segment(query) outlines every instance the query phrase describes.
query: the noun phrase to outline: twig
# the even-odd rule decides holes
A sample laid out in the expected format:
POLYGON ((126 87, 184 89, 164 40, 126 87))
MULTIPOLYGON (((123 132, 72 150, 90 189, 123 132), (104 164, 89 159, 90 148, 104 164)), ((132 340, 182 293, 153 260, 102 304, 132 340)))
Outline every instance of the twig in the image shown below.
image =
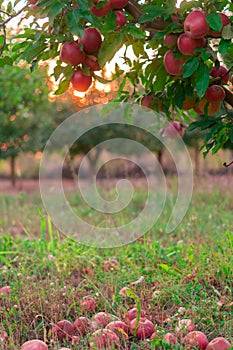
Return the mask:
POLYGON ((16 17, 21 13, 27 8, 28 8, 28 5, 25 5, 21 10, 16 13, 12 15, 7 19, 1 23, 0 22, 0 27, 3 27, 14 18, 16 17))

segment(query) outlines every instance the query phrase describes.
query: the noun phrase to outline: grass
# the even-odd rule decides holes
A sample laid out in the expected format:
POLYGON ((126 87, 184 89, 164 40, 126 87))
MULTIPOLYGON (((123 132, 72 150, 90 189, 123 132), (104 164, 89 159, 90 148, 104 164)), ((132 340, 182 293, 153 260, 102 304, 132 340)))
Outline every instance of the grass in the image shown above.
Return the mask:
MULTIPOLYGON (((135 242, 123 247, 108 249, 100 249, 81 245, 62 235, 54 228, 43 210, 38 194, 27 195, 23 192, 14 198, 9 195, 0 196, 1 217, 0 222, 1 237, 0 242, 0 285, 11 285, 11 296, 0 296, 0 328, 5 329, 9 335, 9 342, 4 349, 17 350, 25 340, 37 338, 45 340, 49 345, 49 349, 59 349, 62 345, 74 349, 88 349, 88 339, 83 339, 79 345, 71 346, 68 342, 60 343, 51 339, 51 325, 62 319, 73 321, 82 314, 80 308, 80 301, 87 295, 95 298, 98 305, 98 311, 107 311, 122 319, 129 308, 136 305, 145 309, 149 317, 157 327, 158 338, 151 344, 141 344, 132 336, 131 349, 163 349, 167 348, 161 341, 164 334, 169 331, 174 332, 180 318, 191 318, 195 324, 197 329, 204 332, 210 340, 217 336, 223 336, 232 341, 233 320, 232 313, 232 271, 233 261, 232 252, 233 246, 232 223, 232 194, 217 188, 213 191, 207 190, 195 191, 190 209, 182 223, 172 234, 165 234, 166 220, 171 209, 169 202, 162 218, 150 232, 135 242), (117 259, 120 265, 115 271, 103 272, 103 262, 111 258, 117 259), (130 297, 125 298, 119 295, 119 290, 127 285, 133 291, 130 297), (130 285, 141 276, 145 277, 143 282, 135 286, 130 285), (185 315, 179 314, 180 307, 185 307, 185 315)), ((69 196, 70 203, 80 215, 97 224, 103 223, 104 217, 96 217, 92 211, 84 208, 78 196, 74 194, 69 196)), ((119 219, 127 221, 135 216, 140 210, 145 197, 145 192, 141 188, 135 196, 132 207, 119 219)), ((172 349, 183 349, 180 344, 172 349)), ((112 199, 112 193, 104 193, 112 199)), ((123 345, 122 349, 129 348, 123 345)))

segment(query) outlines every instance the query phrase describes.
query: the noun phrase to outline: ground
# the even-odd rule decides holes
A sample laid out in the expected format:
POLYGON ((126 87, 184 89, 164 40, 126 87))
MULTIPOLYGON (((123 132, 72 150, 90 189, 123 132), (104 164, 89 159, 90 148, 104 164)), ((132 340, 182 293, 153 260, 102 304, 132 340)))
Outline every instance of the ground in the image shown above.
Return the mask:
MULTIPOLYGON (((80 245, 59 233, 47 217, 43 209, 36 182, 21 184, 20 192, 10 191, 8 182, 1 186, 0 205, 1 209, 0 226, 1 237, 0 242, 0 286, 10 285, 12 294, 0 296, 0 327, 9 333, 9 342, 3 349, 17 350, 25 340, 37 338, 44 339, 49 345, 49 349, 58 349, 64 346, 74 349, 88 349, 88 339, 82 339, 80 344, 71 346, 69 342, 54 341, 51 336, 51 326, 59 320, 67 319, 73 322, 78 316, 86 314, 80 310, 80 303, 85 296, 95 297, 99 311, 106 311, 122 319, 129 308, 135 306, 143 308, 151 321, 155 324, 158 336, 153 343, 139 344, 135 337, 131 337, 131 349, 141 349, 168 348, 160 342, 166 332, 175 332, 179 319, 187 318, 193 321, 197 329, 205 333, 210 340, 217 336, 224 336, 233 342, 232 293, 233 240, 232 231, 232 177, 214 177, 196 178, 194 194, 190 208, 182 224, 171 234, 165 234, 166 220, 170 207, 166 207, 163 217, 154 228, 139 240, 124 247, 108 249, 100 249, 80 245), (103 266, 104 261, 114 258, 119 262, 119 267, 112 271, 104 271, 103 266), (132 291, 131 296, 125 297, 119 295, 120 288, 128 286, 132 291), (134 284, 141 276, 145 277, 138 284, 134 284)), ((144 189, 140 185, 131 208, 127 213, 127 218, 133 217, 140 209, 140 205, 145 195, 144 189)), ((78 195, 69 193, 70 202, 82 216, 93 222, 96 218, 91 211, 84 211, 80 206, 78 195)), ((109 196, 109 184, 104 184, 103 191, 109 196)), ((172 349, 184 349, 180 344, 172 349)), ((169 179, 170 186, 173 187, 173 180, 169 179)), ((123 345, 122 349, 126 349, 129 345, 123 345)), ((89 312, 88 317, 92 318, 93 314, 89 312)))

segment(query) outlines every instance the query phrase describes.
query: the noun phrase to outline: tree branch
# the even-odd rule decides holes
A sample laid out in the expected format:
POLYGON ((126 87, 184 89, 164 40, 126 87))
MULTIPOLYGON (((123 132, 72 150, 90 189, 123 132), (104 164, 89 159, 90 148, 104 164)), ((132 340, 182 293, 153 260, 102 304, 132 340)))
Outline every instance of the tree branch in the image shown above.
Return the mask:
POLYGON ((225 101, 230 105, 233 107, 233 94, 230 90, 223 86, 223 88, 226 94, 225 101))
POLYGON ((0 27, 3 27, 14 18, 16 17, 21 13, 27 8, 28 8, 28 5, 25 5, 21 10, 16 13, 12 15, 10 15, 10 17, 1 23, 0 22, 0 27))

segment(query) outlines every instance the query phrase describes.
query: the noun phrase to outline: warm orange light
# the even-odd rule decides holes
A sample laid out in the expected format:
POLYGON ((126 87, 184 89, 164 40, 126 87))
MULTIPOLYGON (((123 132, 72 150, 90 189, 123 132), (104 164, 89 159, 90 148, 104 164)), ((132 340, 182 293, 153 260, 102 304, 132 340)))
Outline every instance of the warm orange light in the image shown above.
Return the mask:
POLYGON ((35 157, 37 159, 41 159, 43 155, 43 153, 41 152, 36 152, 35 157))
POLYGON ((10 121, 13 121, 17 118, 15 117, 17 116, 14 115, 10 116, 9 120, 10 118, 10 121))

